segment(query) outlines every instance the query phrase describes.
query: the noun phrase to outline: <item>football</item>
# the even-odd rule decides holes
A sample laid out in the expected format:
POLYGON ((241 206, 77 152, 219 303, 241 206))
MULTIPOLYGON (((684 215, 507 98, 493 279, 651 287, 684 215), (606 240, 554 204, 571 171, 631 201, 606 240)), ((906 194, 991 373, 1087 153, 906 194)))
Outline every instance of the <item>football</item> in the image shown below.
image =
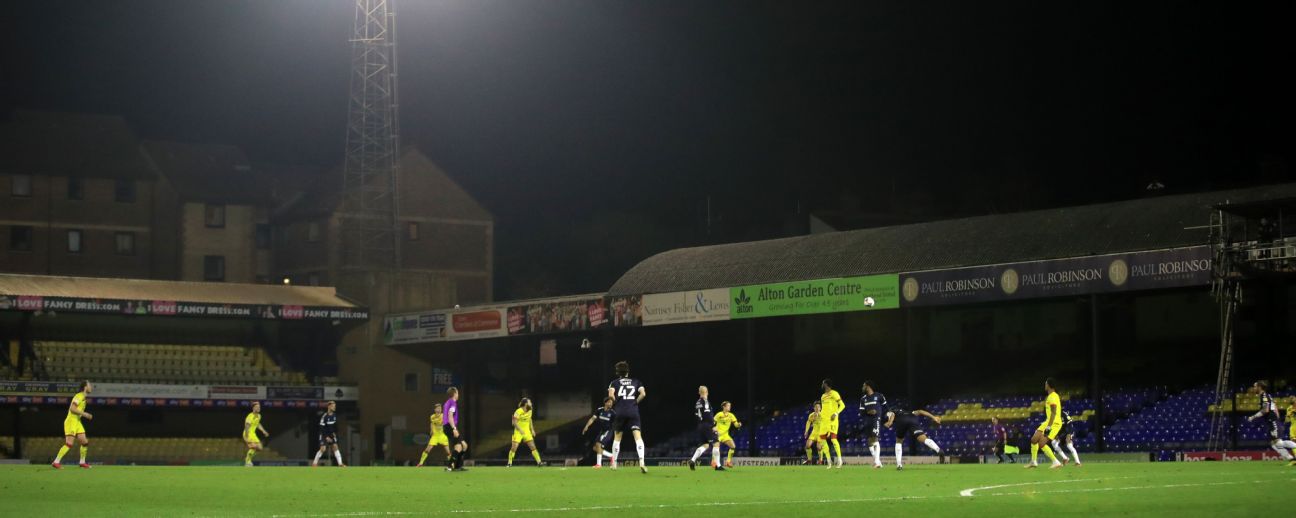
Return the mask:
POLYGON ((874 298, 870 296, 869 297, 865 297, 863 302, 866 307, 871 307, 875 306, 876 302, 874 298))

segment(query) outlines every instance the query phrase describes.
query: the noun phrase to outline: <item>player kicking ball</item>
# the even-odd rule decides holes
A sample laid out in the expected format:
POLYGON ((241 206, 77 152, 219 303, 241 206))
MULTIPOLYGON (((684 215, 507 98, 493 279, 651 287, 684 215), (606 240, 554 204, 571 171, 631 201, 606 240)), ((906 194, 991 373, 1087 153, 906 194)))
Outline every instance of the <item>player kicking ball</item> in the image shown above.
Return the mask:
POLYGON ((932 420, 936 424, 940 424, 941 418, 923 410, 916 410, 912 412, 896 408, 886 412, 887 419, 885 426, 893 431, 895 435, 895 454, 897 470, 903 470, 903 444, 906 437, 914 437, 917 443, 922 443, 940 455, 941 449, 937 444, 927 436, 921 426, 920 417, 925 417, 932 420))
POLYGON ((720 461, 720 446, 712 408, 709 403, 709 389, 704 385, 698 388, 699 398, 695 404, 695 416, 697 420, 697 430, 701 444, 697 448, 688 463, 690 470, 696 470, 697 463, 700 458, 709 448, 712 452, 712 467, 718 470, 723 470, 720 461))

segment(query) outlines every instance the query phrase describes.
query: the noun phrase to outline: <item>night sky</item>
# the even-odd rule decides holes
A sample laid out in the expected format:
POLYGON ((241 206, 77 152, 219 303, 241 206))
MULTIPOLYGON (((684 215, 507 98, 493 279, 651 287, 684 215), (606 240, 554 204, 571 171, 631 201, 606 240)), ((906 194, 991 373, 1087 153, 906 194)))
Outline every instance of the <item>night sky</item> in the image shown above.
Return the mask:
MULTIPOLYGON (((1156 179, 1172 193, 1290 181, 1296 152, 1293 3, 1097 2, 823 2, 399 0, 398 17, 402 138, 438 163, 497 215, 499 299, 605 290, 626 268, 653 253, 677 247, 782 236, 802 231, 807 212, 850 208, 917 220, 1014 211, 1138 197, 1156 179)), ((20 108, 120 114, 145 138, 237 144, 256 162, 334 166, 342 159, 353 5, 349 0, 10 2, 0 23, 4 45, 0 71, 0 113, 20 108)))

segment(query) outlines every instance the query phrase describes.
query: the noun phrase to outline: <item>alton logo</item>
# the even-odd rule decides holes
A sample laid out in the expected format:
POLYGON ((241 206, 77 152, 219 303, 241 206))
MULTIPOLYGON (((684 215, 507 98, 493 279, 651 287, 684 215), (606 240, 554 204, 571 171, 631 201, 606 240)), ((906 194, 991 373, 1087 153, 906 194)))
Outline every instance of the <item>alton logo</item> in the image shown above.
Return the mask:
POLYGON ((754 313, 754 308, 751 304, 751 298, 745 293, 745 289, 740 289, 738 296, 734 297, 734 314, 747 314, 754 313))

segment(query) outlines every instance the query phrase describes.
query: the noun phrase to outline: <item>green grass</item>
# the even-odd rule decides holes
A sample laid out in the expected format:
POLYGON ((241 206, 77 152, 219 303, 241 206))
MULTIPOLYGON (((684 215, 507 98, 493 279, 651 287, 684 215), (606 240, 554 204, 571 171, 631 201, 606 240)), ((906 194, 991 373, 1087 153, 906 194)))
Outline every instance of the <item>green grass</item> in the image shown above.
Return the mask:
POLYGON ((831 471, 816 467, 741 467, 724 473, 675 467, 654 467, 646 476, 626 467, 618 471, 551 467, 478 468, 462 473, 447 473, 438 468, 132 467, 99 466, 89 470, 64 467, 0 465, 0 516, 438 516, 454 510, 479 512, 524 510, 527 516, 780 516, 798 518, 812 515, 889 517, 1065 515, 1232 516, 1288 516, 1296 506, 1296 468, 1273 462, 1229 463, 1157 463, 1089 464, 1079 468, 1025 470, 1018 465, 911 465, 904 472, 855 466, 831 471), (1007 486, 978 490, 971 497, 959 496, 962 490, 986 486, 1007 486))

